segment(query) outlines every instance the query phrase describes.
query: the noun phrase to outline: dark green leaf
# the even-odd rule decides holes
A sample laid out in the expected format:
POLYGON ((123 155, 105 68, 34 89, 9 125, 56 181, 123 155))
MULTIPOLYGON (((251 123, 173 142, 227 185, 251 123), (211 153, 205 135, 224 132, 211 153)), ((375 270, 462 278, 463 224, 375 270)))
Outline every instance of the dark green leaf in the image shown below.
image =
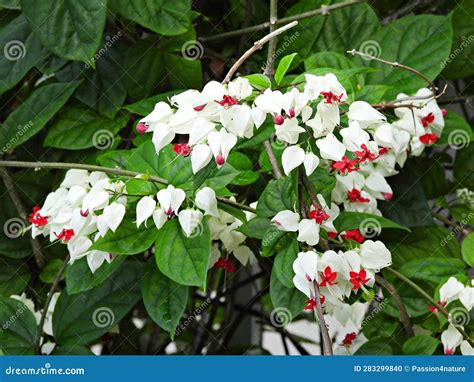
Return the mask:
POLYGON ((158 232, 155 248, 155 253, 156 261, 161 272, 174 281, 183 285, 205 287, 208 266, 211 249, 211 239, 209 227, 207 221, 204 219, 198 228, 195 236, 187 238, 184 234, 177 219, 172 219, 165 224, 158 232))
POLYGON ((62 266, 63 262, 61 259, 55 259, 49 260, 46 265, 41 271, 40 275, 39 276, 40 280, 45 283, 53 283, 55 279, 58 272, 62 266))
POLYGON ((19 260, 10 260, 7 262, 2 262, 2 266, 0 268, 0 295, 7 296, 7 297, 14 294, 18 295, 22 293, 28 284, 30 280, 31 276, 29 269, 23 261, 19 260))
POLYGON ((293 210, 295 202, 294 193, 291 186, 291 179, 288 177, 284 177, 277 180, 271 180, 268 185, 262 193, 258 201, 257 208, 257 215, 265 217, 273 217, 279 212, 285 210, 293 210))
POLYGON ((168 92, 167 92, 156 95, 143 100, 139 101, 135 103, 123 106, 123 108, 131 112, 132 113, 137 114, 141 116, 145 116, 152 112, 155 105, 159 102, 168 102, 168 99, 184 90, 173 90, 168 92))
POLYGON ((398 224, 388 219, 376 215, 356 212, 342 211, 338 216, 334 222, 334 226, 338 232, 354 229, 358 229, 367 236, 372 233, 377 236, 382 230, 382 228, 391 228, 402 229, 407 231, 411 231, 409 229, 398 224))
POLYGON ((165 63, 167 71, 167 78, 169 86, 173 89, 181 89, 185 88, 196 89, 200 89, 202 85, 202 71, 201 62, 198 60, 192 60, 169 53, 164 53, 165 63))
POLYGON ((406 355, 432 355, 436 349, 441 343, 439 340, 428 335, 417 335, 410 338, 403 344, 403 353, 406 355))
POLYGON ((299 248, 298 242, 292 236, 288 236, 281 242, 285 241, 285 246, 283 244, 281 249, 277 251, 277 254, 275 258, 273 267, 273 271, 276 275, 281 283, 285 286, 289 288, 293 287, 293 282, 294 272, 292 267, 293 263, 296 259, 298 254, 299 248))
POLYGON ((455 112, 450 110, 447 114, 445 118, 445 126, 440 137, 436 142, 436 145, 441 145, 450 144, 455 148, 459 147, 462 148, 466 146, 471 142, 472 138, 472 129, 465 119, 455 112))
POLYGON ((276 84, 280 84, 282 80, 289 68, 293 60, 297 54, 298 53, 294 53, 289 55, 282 57, 278 65, 274 75, 275 79, 276 84))
MULTIPOLYGON (((447 258, 443 257, 426 257, 419 259, 413 260, 401 266, 399 271, 407 277, 413 280, 416 279, 426 281, 430 281, 437 284, 446 280, 449 276, 465 272, 466 267, 462 260, 455 258, 447 258)), ((431 255, 430 253, 426 253, 426 255, 431 255)))
POLYGON ((465 261, 470 267, 474 267, 474 233, 472 233, 463 239, 461 250, 462 250, 462 255, 465 261))
POLYGON ((394 355, 393 350, 388 339, 384 338, 378 338, 369 341, 362 345, 355 353, 355 355, 378 355, 376 356, 383 355, 394 355))
POLYGON ((289 288, 282 284, 276 274, 275 270, 273 268, 270 281, 270 294, 272 302, 274 308, 271 314, 271 319, 278 323, 279 325, 284 326, 288 324, 298 316, 303 311, 305 304, 308 299, 306 296, 294 287, 289 288))

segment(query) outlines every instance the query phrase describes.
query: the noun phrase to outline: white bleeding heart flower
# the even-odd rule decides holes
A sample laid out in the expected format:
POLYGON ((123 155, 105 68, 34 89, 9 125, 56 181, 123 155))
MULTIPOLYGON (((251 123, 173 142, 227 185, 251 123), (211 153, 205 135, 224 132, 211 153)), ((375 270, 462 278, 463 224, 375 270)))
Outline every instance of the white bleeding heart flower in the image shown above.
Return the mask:
POLYGON ((140 120, 138 126, 137 124, 137 129, 139 133, 150 132, 154 131, 156 126, 163 124, 167 124, 170 118, 173 114, 173 110, 171 108, 166 102, 158 102, 155 106, 153 111, 145 117, 140 120))
POLYGON ((304 159, 304 165, 305 171, 307 176, 309 176, 315 171, 318 166, 320 161, 318 157, 314 154, 310 152, 311 153, 306 153, 304 159))
POLYGON ((77 260, 88 254, 87 253, 88 249, 93 245, 92 241, 88 237, 84 236, 75 236, 67 243, 67 247, 70 255, 70 264, 73 264, 77 260))
POLYGON ((309 99, 313 100, 321 96, 325 98, 324 102, 328 103, 337 103, 341 101, 345 101, 347 98, 347 94, 344 88, 337 79, 335 75, 331 73, 322 76, 318 76, 310 74, 305 74, 306 83, 304 88, 304 92, 308 95, 309 99))
POLYGON ((461 352, 462 355, 467 356, 473 356, 474 354, 474 349, 469 343, 467 340, 464 340, 461 344, 460 346, 461 352))
POLYGON ((460 292, 464 289, 464 285, 460 282, 454 277, 450 277, 439 289, 440 301, 446 305, 453 301, 458 299, 460 292))
POLYGON ((253 127, 252 112, 251 108, 247 105, 236 105, 231 108, 221 111, 221 116, 220 121, 227 131, 240 137, 250 138, 253 134, 253 127))
POLYGON ((283 94, 279 91, 273 91, 270 89, 266 89, 263 94, 256 97, 255 102, 255 106, 263 112, 268 113, 280 115, 283 108, 283 94))
POLYGON ((379 199, 391 200, 393 193, 392 189, 383 175, 378 172, 371 172, 369 176, 365 180, 365 187, 370 194, 379 199))
POLYGON ((159 208, 154 210, 152 215, 155 226, 158 230, 162 228, 165 223, 167 222, 169 217, 162 209, 159 208))
POLYGON ((305 243, 311 246, 316 245, 319 241, 319 237, 320 227, 314 219, 302 219, 298 225, 298 233, 297 240, 305 243))
POLYGON ((192 236, 195 231, 201 223, 203 218, 203 214, 201 211, 192 209, 186 209, 179 212, 178 217, 179 222, 186 236, 188 237, 192 236))
POLYGON ((275 125, 275 133, 278 140, 291 144, 297 144, 299 137, 299 135, 305 131, 304 128, 300 127, 296 118, 289 119, 285 119, 281 125, 275 125))
POLYGON ((325 159, 336 161, 340 161, 344 155, 346 151, 346 146, 336 138, 334 134, 330 133, 324 138, 318 139, 316 142, 317 147, 319 148, 321 157, 325 159))
POLYGON ((392 259, 390 251, 386 247, 381 241, 366 240, 362 245, 360 254, 362 267, 368 269, 378 272, 383 268, 390 266, 392 263, 392 259))
POLYGON ((262 125, 266 118, 266 113, 263 111, 257 108, 252 108, 251 113, 252 119, 257 129, 262 125))
POLYGON ((237 139, 236 135, 226 132, 224 128, 217 132, 211 132, 208 136, 208 144, 214 156, 217 166, 220 167, 224 165, 231 150, 235 145, 237 143, 237 139))
POLYGON ((294 88, 292 90, 284 94, 283 95, 283 108, 287 117, 291 118, 295 118, 293 117, 299 116, 303 109, 307 104, 309 100, 307 95, 298 91, 298 89, 294 88))
POLYGON ((152 139, 155 149, 157 154, 166 146, 172 142, 175 137, 175 132, 166 124, 157 124, 154 129, 152 139))
POLYGON ((462 335, 459 332, 453 324, 449 324, 448 328, 442 332, 441 336, 441 340, 443 344, 444 348, 444 355, 453 355, 455 352, 458 346, 462 343, 463 339, 462 335))
POLYGON ((180 207, 184 201, 186 196, 184 191, 178 188, 176 188, 172 185, 168 185, 166 189, 159 190, 157 194, 157 198, 161 208, 167 216, 172 216, 173 214, 177 214, 180 207))
POLYGON ((137 204, 136 209, 136 223, 137 227, 138 227, 150 217, 151 217, 156 207, 156 202, 153 198, 149 196, 144 196, 146 197, 141 198, 137 204))
POLYGON ((240 100, 249 97, 252 93, 252 88, 249 81, 247 79, 240 77, 238 77, 238 78, 228 84, 229 95, 240 100))
POLYGON ((76 186, 87 187, 89 183, 90 178, 89 177, 89 172, 86 170, 75 169, 71 169, 66 172, 64 180, 61 183, 60 187, 69 188, 73 186, 76 186))
POLYGON ((374 108, 368 103, 364 101, 355 101, 349 106, 348 117, 350 121, 357 121, 360 127, 364 129, 376 124, 386 121, 386 117, 381 113, 374 108))
POLYGON ((107 206, 109 201, 110 195, 106 190, 98 186, 94 186, 88 193, 84 198, 82 202, 82 210, 91 212, 102 209, 107 206))
POLYGON ((196 118, 191 128, 189 138, 188 145, 193 146, 199 143, 204 142, 207 138, 208 134, 215 130, 215 124, 207 119, 205 118, 196 118))
POLYGON ((283 151, 282 158, 282 163, 285 175, 289 175, 291 171, 299 166, 304 163, 305 157, 305 153, 304 149, 303 149, 298 146, 289 146, 283 151))
POLYGON ((208 145, 204 144, 196 144, 191 152, 190 156, 192 167, 193 174, 195 174, 208 165, 212 158, 212 153, 211 149, 208 145))
POLYGON ((217 205, 217 201, 215 192, 212 188, 208 187, 204 187, 196 193, 195 198, 195 202, 197 207, 204 210, 205 214, 210 216, 219 217, 219 214, 217 205))
POLYGON ((474 287, 465 287, 459 294, 459 299, 462 304, 463 304, 467 311, 471 311, 474 306, 474 287))
POLYGON ((340 133, 343 138, 343 143, 349 151, 355 152, 361 150, 362 144, 367 146, 370 139, 369 135, 366 131, 361 128, 357 122, 354 121, 349 124, 349 127, 340 130, 340 133))
POLYGON ((116 202, 111 203, 111 204, 104 208, 103 213, 103 217, 105 222, 112 232, 115 232, 118 227, 122 221, 125 215, 126 209, 124 205, 116 202))
POLYGON ((272 223, 276 225, 280 230, 290 232, 296 232, 298 229, 298 224, 300 219, 299 214, 289 210, 285 210, 277 213, 272 219, 272 223))
POLYGON ((309 297, 312 297, 313 295, 312 291, 314 290, 313 282, 317 281, 318 259, 319 258, 317 253, 313 251, 299 252, 298 256, 293 263, 293 270, 295 273, 293 280, 293 282, 296 288, 309 297))

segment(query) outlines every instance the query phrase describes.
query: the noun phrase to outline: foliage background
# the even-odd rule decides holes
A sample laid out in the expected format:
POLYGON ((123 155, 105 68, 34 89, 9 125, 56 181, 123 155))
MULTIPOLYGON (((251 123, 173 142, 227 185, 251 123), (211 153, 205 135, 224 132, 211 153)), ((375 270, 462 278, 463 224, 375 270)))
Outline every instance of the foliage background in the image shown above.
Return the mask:
MULTIPOLYGON (((208 79, 222 80, 228 68, 255 41, 267 33, 265 29, 223 38, 216 38, 224 33, 268 21, 268 1, 115 0, 70 2, 55 0, 0 0, 0 71, 1 117, 0 144, 4 160, 74 162, 125 167, 132 152, 145 138, 134 133, 137 120, 151 111, 155 103, 184 88, 200 88, 208 79)), ((304 71, 328 67, 350 86, 355 98, 375 102, 393 99, 399 91, 412 93, 425 84, 418 77, 374 62, 348 56, 345 51, 365 46, 374 55, 411 66, 436 80, 437 87, 448 89, 439 102, 449 109, 446 130, 435 148, 426 151, 422 157, 411 159, 400 174, 390 179, 396 198, 382 205, 383 215, 409 228, 411 232, 384 229, 382 238, 392 252, 395 268, 418 282, 431 296, 448 275, 466 275, 467 268, 474 265, 474 237, 469 234, 474 222, 473 204, 454 197, 459 188, 474 189, 472 130, 474 55, 474 1, 412 1, 370 1, 302 20, 298 26, 279 38, 275 59, 297 52, 284 83, 289 83, 304 71), (462 141, 457 145, 448 140, 452 131, 461 131, 462 141), (369 67, 379 71, 360 70, 369 67)), ((146 311, 142 297, 160 295, 169 287, 158 274, 142 271, 150 254, 149 250, 132 257, 122 257, 97 276, 88 275, 85 260, 67 269, 60 286, 65 295, 56 320, 56 354, 86 354, 92 344, 101 343, 103 354, 163 354, 170 342, 164 320, 146 311), (99 328, 86 319, 101 303, 116 309, 114 325, 99 328), (132 318, 146 319, 143 327, 134 326, 132 318)), ((201 353, 205 344, 209 353, 264 353, 259 340, 246 338, 243 345, 232 337, 241 321, 261 335, 262 325, 280 333, 304 354, 304 341, 288 333, 271 320, 272 304, 268 288, 273 258, 261 258, 256 274, 261 280, 245 291, 256 301, 239 301, 243 296, 231 292, 225 305, 198 298, 194 288, 183 287, 184 316, 170 303, 170 314, 176 326, 181 319, 200 316, 203 320, 192 319, 175 341, 177 353, 201 353)), ((15 313, 7 297, 25 292, 41 307, 66 254, 65 247, 40 243, 47 262, 40 268, 32 255, 35 250, 27 236, 11 237, 6 227, 0 243, 0 316, 4 318, 15 313)), ((426 301, 405 285, 394 281, 414 322, 433 333, 431 343, 406 345, 392 301, 363 329, 370 342, 359 351, 363 354, 441 353, 437 337, 446 323, 427 313, 426 301)), ((4 186, 1 191, 0 219, 4 228, 13 222, 20 224, 25 215, 61 182, 64 172, 28 169, 3 172, 4 181, 10 175, 24 211, 4 186)), ((250 201, 256 200, 270 178, 270 163, 257 144, 231 156, 229 162, 235 170, 226 190, 250 201)), ((14 332, 2 330, 0 337, 11 353, 34 353, 37 333, 32 317, 25 317, 14 332)), ((329 0, 278 1, 279 18, 317 9, 329 0)), ((265 49, 253 55, 239 71, 241 75, 261 72, 266 60, 265 49)), ((273 286, 272 303, 294 305, 293 291, 273 286)), ((224 276, 217 270, 210 270, 207 287, 218 291, 224 276)), ((239 270, 224 281, 231 290, 243 280, 239 270)), ((165 301, 171 301, 169 295, 162 296, 165 301)))

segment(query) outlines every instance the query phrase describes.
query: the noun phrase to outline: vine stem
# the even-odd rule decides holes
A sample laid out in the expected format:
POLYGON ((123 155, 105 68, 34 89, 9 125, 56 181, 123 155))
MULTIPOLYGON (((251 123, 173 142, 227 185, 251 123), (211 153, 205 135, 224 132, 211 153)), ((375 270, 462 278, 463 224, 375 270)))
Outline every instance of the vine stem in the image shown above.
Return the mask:
POLYGON ((61 278, 65 271, 68 263, 70 259, 69 253, 64 260, 61 266, 56 275, 47 297, 41 316, 39 324, 37 342, 37 348, 40 352, 41 340, 43 335, 44 329, 43 329, 48 309, 52 300, 53 295, 58 287, 60 282, 61 278))
MULTIPOLYGON (((448 311, 443 307, 436 301, 422 288, 414 282, 407 277, 390 267, 386 267, 385 269, 393 274, 398 278, 402 280, 414 289, 438 309, 438 311, 442 313, 448 320, 448 322, 452 323, 452 321, 448 311)), ((474 342, 461 326, 454 324, 453 325, 463 337, 464 339, 468 341, 471 346, 474 346, 474 342)))
POLYGON ((255 52, 260 49, 268 42, 280 34, 296 26, 299 23, 296 21, 294 21, 277 29, 267 35, 261 39, 255 42, 252 47, 245 52, 234 64, 230 69, 226 76, 222 82, 224 83, 228 83, 238 69, 246 60, 249 57, 255 52))
MULTIPOLYGON (((42 169, 82 169, 90 171, 98 171, 111 174, 118 176, 123 176, 131 178, 135 178, 139 177, 144 180, 160 184, 167 185, 169 184, 166 179, 155 176, 132 171, 115 168, 103 167, 95 165, 76 163, 46 162, 11 161, 0 160, 0 167, 28 168, 32 168, 37 170, 42 169)), ((222 203, 239 209, 254 213, 256 213, 255 209, 240 203, 218 196, 217 200, 222 203)))
MULTIPOLYGON (((26 223, 27 221, 27 213, 25 207, 18 194, 14 186, 14 184, 9 172, 7 168, 0 168, 0 173, 7 191, 21 219, 26 223)), ((34 258, 37 266, 40 270, 44 267, 45 263, 45 257, 42 251, 41 245, 38 239, 30 237, 30 243, 32 247, 34 258)))
POLYGON ((320 298, 320 294, 318 282, 314 281, 313 283, 314 287, 314 296, 315 306, 313 309, 315 316, 319 326, 322 338, 323 346, 323 351, 324 355, 333 355, 332 342, 324 317, 321 303, 320 298))
MULTIPOLYGON (((364 2, 363 0, 353 0, 331 5, 322 5, 320 8, 295 15, 279 19, 275 23, 275 25, 279 25, 301 20, 304 19, 319 15, 327 16, 332 11, 364 2)), ((199 38, 200 41, 205 42, 213 41, 237 36, 266 29, 270 27, 271 22, 266 22, 260 24, 224 33, 211 36, 206 36, 199 38)))

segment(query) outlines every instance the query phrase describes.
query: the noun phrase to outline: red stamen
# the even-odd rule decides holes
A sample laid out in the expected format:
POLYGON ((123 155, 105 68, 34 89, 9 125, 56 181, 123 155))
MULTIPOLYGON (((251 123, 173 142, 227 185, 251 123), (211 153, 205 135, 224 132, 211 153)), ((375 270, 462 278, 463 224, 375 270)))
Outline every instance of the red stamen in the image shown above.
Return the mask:
POLYGON ((360 269, 359 273, 355 272, 351 272, 349 273, 350 279, 349 281, 353 284, 353 286, 352 290, 357 290, 362 286, 368 282, 370 280, 365 276, 367 276, 366 271, 365 269, 360 269))
POLYGON ((33 212, 29 214, 29 219, 28 221, 37 227, 41 227, 46 225, 48 222, 47 217, 42 216, 39 212, 42 209, 38 206, 33 207, 33 212))
POLYGON ((350 201, 354 202, 365 203, 370 202, 370 199, 362 197, 361 195, 361 191, 354 188, 354 189, 351 190, 347 192, 347 196, 350 201))
POLYGON ((192 151, 192 147, 187 144, 173 144, 173 150, 177 155, 184 156, 184 157, 189 156, 192 151))

